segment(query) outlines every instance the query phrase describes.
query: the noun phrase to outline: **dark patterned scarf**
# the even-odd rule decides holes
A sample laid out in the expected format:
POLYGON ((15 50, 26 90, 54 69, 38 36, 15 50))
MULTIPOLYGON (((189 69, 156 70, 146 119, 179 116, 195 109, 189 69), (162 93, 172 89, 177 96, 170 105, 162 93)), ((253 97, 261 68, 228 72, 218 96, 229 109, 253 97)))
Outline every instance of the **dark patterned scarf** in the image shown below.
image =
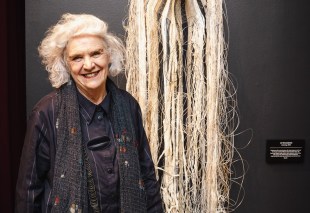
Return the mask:
MULTIPOLYGON (((73 81, 71 81, 60 88, 58 94, 57 108, 58 116, 56 125, 57 133, 57 145, 53 183, 51 198, 53 199, 52 208, 52 212, 62 213, 71 212, 100 212, 92 177, 92 172, 89 165, 87 155, 85 150, 85 146, 82 142, 82 136, 80 124, 79 106, 77 98, 77 94, 76 87, 73 81)), ((119 167, 120 179, 120 208, 121 212, 131 213, 146 212, 146 198, 143 183, 141 179, 136 135, 129 104, 123 96, 123 94, 109 78, 107 81, 107 88, 111 95, 111 121, 116 143, 119 167)))

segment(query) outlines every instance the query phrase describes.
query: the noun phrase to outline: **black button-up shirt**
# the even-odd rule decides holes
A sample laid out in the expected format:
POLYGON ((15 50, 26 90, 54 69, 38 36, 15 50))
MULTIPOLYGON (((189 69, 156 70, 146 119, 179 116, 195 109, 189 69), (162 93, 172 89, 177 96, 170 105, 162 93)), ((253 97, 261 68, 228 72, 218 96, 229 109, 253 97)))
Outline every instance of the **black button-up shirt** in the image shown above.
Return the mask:
POLYGON ((110 144, 102 149, 87 149, 88 156, 93 173, 93 176, 96 188, 97 198, 102 211, 107 212, 118 212, 119 190, 119 183, 118 162, 116 156, 116 148, 112 129, 110 121, 108 117, 110 104, 110 93, 108 93, 104 100, 99 105, 95 105, 78 92, 78 97, 81 119, 81 128, 83 137, 83 141, 88 148, 88 142, 100 137, 105 136, 110 139, 110 144))
MULTIPOLYGON (((55 110, 56 96, 56 92, 52 92, 40 100, 33 109, 28 121, 27 129, 20 166, 19 175, 16 188, 16 212, 50 212, 52 201, 50 197, 53 178, 56 148, 56 114, 55 110)), ((83 142, 87 145, 91 144, 91 141, 99 137, 105 136, 110 141, 108 145, 103 148, 98 150, 88 147, 87 151, 93 174, 99 204, 103 212, 119 212, 119 180, 118 163, 112 127, 109 117, 110 111, 110 94, 98 105, 93 104, 80 94, 78 94, 83 142)), ((140 108, 135 99, 126 91, 122 91, 130 105, 130 110, 133 120, 139 145, 138 149, 141 174, 144 181, 147 198, 147 206, 148 212, 162 212, 162 203, 160 194, 159 185, 156 179, 154 167, 145 133, 143 128, 140 108)))

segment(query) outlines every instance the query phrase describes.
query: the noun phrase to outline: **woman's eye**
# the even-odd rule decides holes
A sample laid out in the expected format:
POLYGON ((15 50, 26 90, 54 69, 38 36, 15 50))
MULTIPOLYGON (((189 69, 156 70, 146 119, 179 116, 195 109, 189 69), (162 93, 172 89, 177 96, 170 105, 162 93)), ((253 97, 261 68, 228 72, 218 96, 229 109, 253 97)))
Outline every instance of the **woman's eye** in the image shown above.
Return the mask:
POLYGON ((92 56, 95 58, 99 57, 102 53, 99 51, 95 51, 97 52, 94 52, 92 56))
POLYGON ((72 59, 72 60, 76 62, 81 62, 82 61, 82 57, 78 56, 77 56, 72 59))

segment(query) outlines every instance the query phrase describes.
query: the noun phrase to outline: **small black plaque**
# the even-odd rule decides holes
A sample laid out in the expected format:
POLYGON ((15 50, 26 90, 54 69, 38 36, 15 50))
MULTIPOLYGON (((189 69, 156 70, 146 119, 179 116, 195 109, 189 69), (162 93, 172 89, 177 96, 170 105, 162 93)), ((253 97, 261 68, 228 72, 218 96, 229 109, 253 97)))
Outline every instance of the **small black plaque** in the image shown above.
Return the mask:
POLYGON ((268 163, 298 163, 303 162, 304 158, 305 140, 267 140, 266 147, 266 159, 268 163))

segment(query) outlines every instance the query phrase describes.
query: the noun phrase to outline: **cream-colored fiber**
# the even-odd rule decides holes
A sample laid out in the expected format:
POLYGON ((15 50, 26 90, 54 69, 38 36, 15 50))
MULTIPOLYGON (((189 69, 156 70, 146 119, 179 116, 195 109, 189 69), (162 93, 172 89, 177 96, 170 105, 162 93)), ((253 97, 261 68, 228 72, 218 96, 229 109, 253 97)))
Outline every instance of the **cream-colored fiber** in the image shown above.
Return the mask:
POLYGON ((128 20, 126 27, 126 61, 127 89, 140 102, 146 131, 161 187, 165 212, 203 212, 212 213, 233 211, 241 202, 230 197, 230 190, 233 183, 242 183, 243 175, 238 181, 231 169, 235 158, 241 158, 234 146, 234 137, 238 119, 236 112, 235 90, 231 82, 227 68, 227 42, 224 36, 224 27, 225 15, 223 0, 130 0, 128 20))

